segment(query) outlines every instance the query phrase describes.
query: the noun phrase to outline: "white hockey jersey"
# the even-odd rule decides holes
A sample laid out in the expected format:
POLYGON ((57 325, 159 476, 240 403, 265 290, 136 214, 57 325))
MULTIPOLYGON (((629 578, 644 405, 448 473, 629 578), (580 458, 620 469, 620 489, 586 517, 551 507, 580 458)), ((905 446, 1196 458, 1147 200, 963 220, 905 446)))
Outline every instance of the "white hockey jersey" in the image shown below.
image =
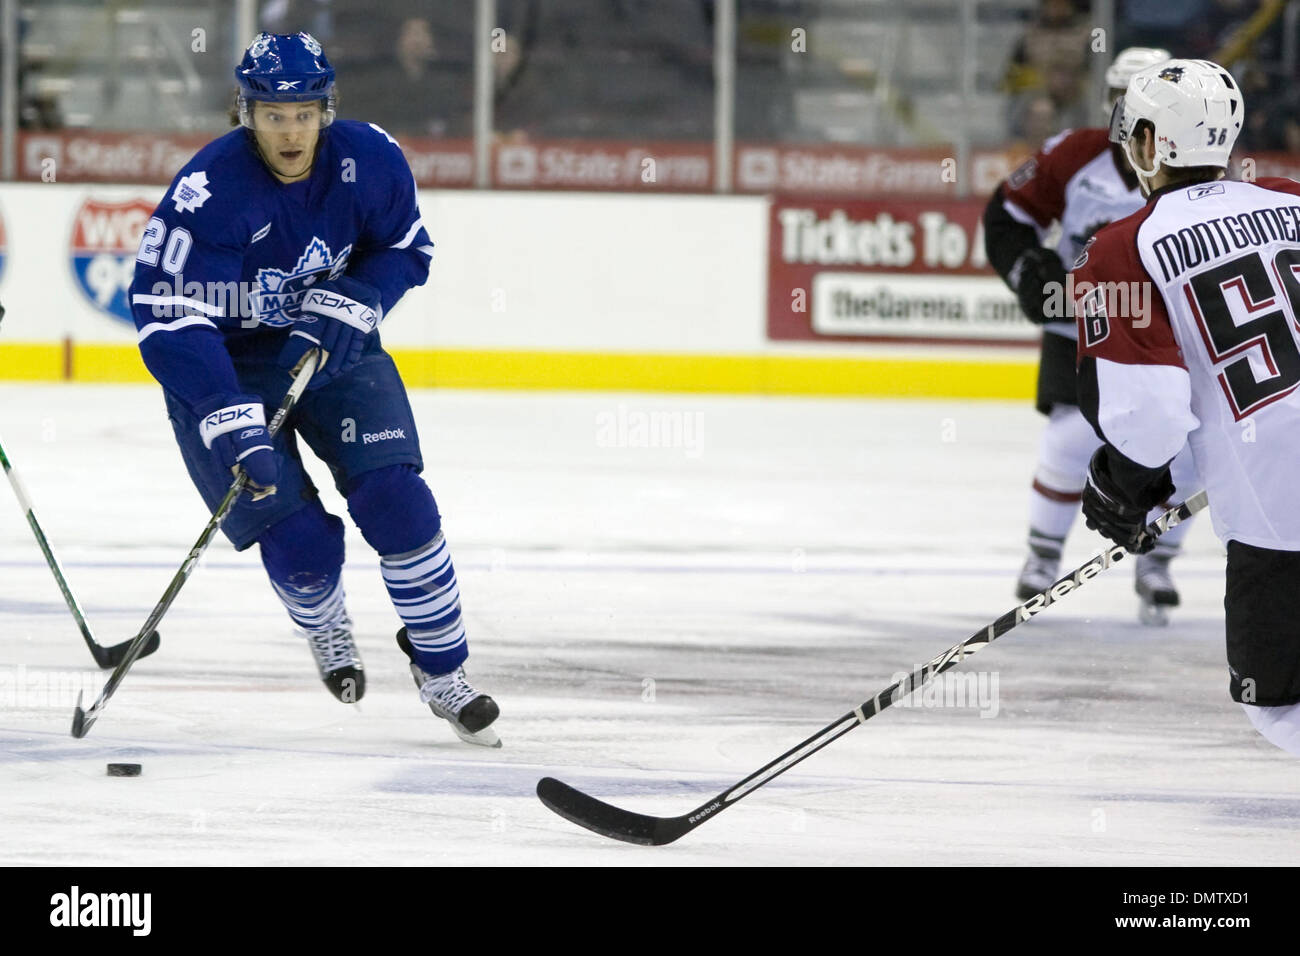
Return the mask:
MULTIPOLYGON (((1089 238, 1103 226, 1133 213, 1143 207, 1143 200, 1132 172, 1121 172, 1120 160, 1110 145, 1107 129, 1086 128, 1065 131, 1045 141, 1039 152, 1010 175, 1004 184, 1003 206, 1014 219, 1037 228, 1041 240, 1047 238, 1053 223, 1060 223, 1060 235, 1055 247, 1067 269, 1078 256, 1089 238)), ((1073 339, 1076 333, 1074 322, 1066 321, 1047 323, 1046 330, 1073 339)))
MULTIPOLYGON (((1278 550, 1300 551, 1300 510, 1295 501, 1300 469, 1300 184, 1288 179, 1262 179, 1255 183, 1221 181, 1160 189, 1141 211, 1100 231, 1076 263, 1073 275, 1079 345, 1081 407, 1108 443, 1141 466, 1158 467, 1171 459, 1187 439, 1209 494, 1213 524, 1221 540, 1278 550)), ((1197 489, 1181 488, 1179 498, 1197 489)))

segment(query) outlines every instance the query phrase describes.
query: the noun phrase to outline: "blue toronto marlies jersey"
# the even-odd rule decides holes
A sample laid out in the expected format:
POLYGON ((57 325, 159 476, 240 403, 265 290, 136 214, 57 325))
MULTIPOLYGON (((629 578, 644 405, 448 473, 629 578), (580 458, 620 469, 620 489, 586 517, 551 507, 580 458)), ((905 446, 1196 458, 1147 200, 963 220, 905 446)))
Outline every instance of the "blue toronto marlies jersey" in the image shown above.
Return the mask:
POLYGON ((147 225, 140 244, 130 298, 143 360, 164 388, 192 410, 202 400, 240 391, 230 354, 233 349, 245 355, 263 348, 273 357, 284 345, 287 327, 298 318, 301 300, 313 283, 345 275, 378 291, 382 319, 408 289, 426 282, 433 248, 417 207, 414 178, 395 140, 374 124, 340 120, 323 130, 311 175, 305 181, 281 184, 258 157, 252 135, 241 127, 205 146, 177 175, 147 225))

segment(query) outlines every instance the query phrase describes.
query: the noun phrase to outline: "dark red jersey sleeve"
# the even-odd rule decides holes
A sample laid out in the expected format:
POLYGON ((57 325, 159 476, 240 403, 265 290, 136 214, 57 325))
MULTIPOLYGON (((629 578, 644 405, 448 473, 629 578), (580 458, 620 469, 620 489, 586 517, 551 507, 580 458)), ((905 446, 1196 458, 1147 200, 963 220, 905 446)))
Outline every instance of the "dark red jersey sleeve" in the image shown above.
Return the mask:
POLYGON ((1076 172, 1102 152, 1110 149, 1106 129, 1086 128, 1066 131, 1046 141, 1038 153, 1011 173, 1003 183, 1003 202, 1030 218, 1040 227, 1045 228, 1063 215, 1066 199, 1066 185, 1076 172))
POLYGON ((1266 189, 1300 196, 1300 182, 1285 177, 1266 177, 1254 181, 1254 185, 1266 189))

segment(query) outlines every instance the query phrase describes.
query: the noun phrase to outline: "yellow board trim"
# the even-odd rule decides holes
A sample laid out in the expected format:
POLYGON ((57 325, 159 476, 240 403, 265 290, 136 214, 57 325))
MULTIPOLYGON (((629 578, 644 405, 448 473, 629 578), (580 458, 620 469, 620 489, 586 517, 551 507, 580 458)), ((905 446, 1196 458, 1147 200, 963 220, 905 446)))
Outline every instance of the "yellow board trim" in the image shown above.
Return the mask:
MULTIPOLYGON (((788 395, 1022 399, 1033 397, 1036 377, 1036 353, 1024 361, 968 361, 839 356, 743 355, 698 355, 674 353, 610 353, 398 348, 391 351, 408 387, 604 390, 788 395)), ((133 345, 77 344, 66 351, 60 344, 0 344, 0 380, 134 383, 153 381, 133 345)))
POLYGON ((46 381, 64 379, 64 347, 60 344, 17 343, 0 345, 0 379, 15 381, 46 381))

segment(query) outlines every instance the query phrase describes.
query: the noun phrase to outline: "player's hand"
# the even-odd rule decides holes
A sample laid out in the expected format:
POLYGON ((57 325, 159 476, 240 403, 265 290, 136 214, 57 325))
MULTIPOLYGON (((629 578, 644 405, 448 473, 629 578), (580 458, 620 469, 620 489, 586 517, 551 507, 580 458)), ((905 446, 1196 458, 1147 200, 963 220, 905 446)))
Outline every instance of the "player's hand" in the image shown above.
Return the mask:
POLYGON ((1082 508, 1087 527, 1099 532, 1131 553, 1147 553, 1155 547, 1156 539, 1146 533, 1149 509, 1173 494, 1174 488, 1167 469, 1149 492, 1149 503, 1136 502, 1115 482, 1110 472, 1107 447, 1103 445, 1092 457, 1086 484, 1082 496, 1082 508))
POLYGON ((314 389, 324 386, 352 368, 360 359, 366 339, 378 325, 382 311, 379 292, 371 286, 342 275, 339 279, 323 281, 311 287, 302 300, 300 314, 279 357, 278 366, 289 370, 296 367, 306 352, 318 347, 327 354, 307 387, 314 389))
POLYGON ((245 487, 254 502, 275 494, 278 477, 278 464, 265 423, 264 405, 257 397, 246 395, 223 395, 209 400, 199 406, 200 434, 205 446, 216 455, 223 467, 236 474, 241 467, 249 478, 245 487))
POLYGON ((1053 250, 1038 245, 1021 254, 1013 265, 1010 273, 1022 311, 1032 323, 1041 324, 1051 321, 1064 321, 1068 317, 1065 311, 1068 307, 1065 291, 1066 271, 1058 254, 1053 250), (1048 305, 1059 304, 1060 315, 1046 315, 1048 305), (1054 298, 1049 285, 1057 284, 1054 298))

